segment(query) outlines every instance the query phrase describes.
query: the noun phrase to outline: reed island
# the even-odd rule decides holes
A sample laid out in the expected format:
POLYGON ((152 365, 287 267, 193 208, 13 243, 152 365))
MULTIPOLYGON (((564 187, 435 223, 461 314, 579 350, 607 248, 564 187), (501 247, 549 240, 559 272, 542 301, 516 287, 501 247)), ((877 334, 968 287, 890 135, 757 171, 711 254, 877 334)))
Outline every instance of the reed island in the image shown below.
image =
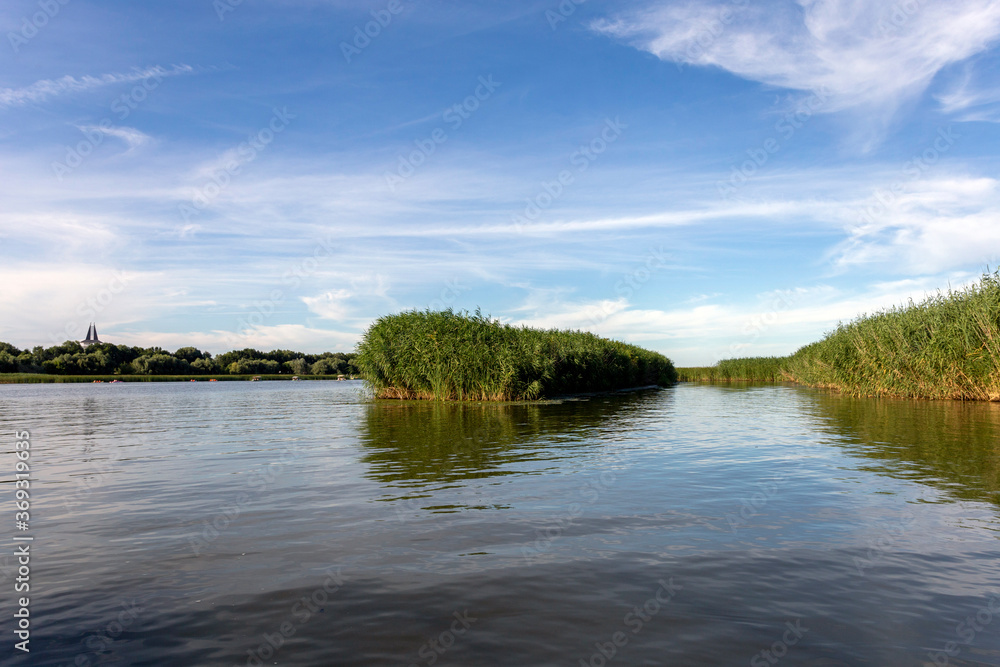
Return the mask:
POLYGON ((378 318, 366 331, 358 347, 355 361, 377 398, 476 401, 510 401, 533 400, 568 394, 600 392, 655 385, 668 386, 677 382, 677 373, 670 359, 658 353, 625 343, 602 338, 587 332, 516 327, 482 315, 478 310, 473 313, 446 311, 410 311, 378 318))

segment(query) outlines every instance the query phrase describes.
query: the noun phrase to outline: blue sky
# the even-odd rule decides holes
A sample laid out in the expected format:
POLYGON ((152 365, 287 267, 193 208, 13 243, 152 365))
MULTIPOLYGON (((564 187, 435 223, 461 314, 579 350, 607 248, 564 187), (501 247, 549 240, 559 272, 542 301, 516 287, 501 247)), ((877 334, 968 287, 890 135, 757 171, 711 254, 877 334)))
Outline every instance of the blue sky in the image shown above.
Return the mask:
POLYGON ((170 347, 350 350, 374 317, 410 308, 481 309, 511 323, 589 330, 662 351, 682 365, 710 364, 730 356, 787 354, 844 320, 974 279, 999 258, 1000 0, 837 0, 690 2, 331 0, 181 0, 169 3, 7 0, 0 9, 0 280, 0 339, 25 347, 82 338, 91 319, 108 342, 170 347))

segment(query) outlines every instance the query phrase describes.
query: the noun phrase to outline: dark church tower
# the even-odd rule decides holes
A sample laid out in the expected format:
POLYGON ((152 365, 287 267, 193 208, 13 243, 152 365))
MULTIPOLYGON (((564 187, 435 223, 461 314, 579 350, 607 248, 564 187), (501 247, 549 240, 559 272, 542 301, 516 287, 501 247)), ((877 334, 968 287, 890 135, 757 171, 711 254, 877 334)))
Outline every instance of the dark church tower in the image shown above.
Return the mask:
POLYGON ((99 340, 95 323, 91 323, 88 329, 86 339, 80 342, 81 346, 85 349, 89 346, 95 344, 100 344, 103 342, 99 340))

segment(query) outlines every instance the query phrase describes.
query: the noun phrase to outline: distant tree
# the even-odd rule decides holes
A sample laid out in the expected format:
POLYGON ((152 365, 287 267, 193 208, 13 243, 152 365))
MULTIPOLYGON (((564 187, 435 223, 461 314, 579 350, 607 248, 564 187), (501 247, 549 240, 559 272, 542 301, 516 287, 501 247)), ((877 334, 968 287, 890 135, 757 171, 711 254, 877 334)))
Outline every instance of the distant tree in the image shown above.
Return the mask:
POLYGON ((310 373, 311 369, 310 364, 307 363, 305 359, 300 357, 300 358, 285 362, 284 365, 291 374, 298 375, 305 375, 310 373))
POLYGON ((18 368, 17 358, 6 350, 4 350, 0 352, 0 373, 10 373, 17 372, 18 368))
POLYGON ((202 359, 211 359, 211 353, 203 352, 194 347, 182 347, 175 352, 174 356, 192 363, 197 360, 202 359))
POLYGON ((234 362, 244 359, 259 359, 264 358, 264 353, 252 348, 244 348, 246 349, 230 351, 217 356, 216 360, 222 368, 227 368, 234 362))
POLYGON ((72 355, 83 351, 82 345, 75 341, 66 341, 63 344, 46 348, 39 346, 32 348, 32 355, 36 364, 41 365, 43 361, 52 360, 63 355, 68 354, 72 355))
POLYGON ((136 347, 131 347, 123 345, 115 345, 107 344, 100 347, 100 351, 104 352, 109 357, 109 365, 117 369, 126 364, 130 364, 135 359, 143 355, 143 349, 136 347))
POLYGON ((332 358, 328 357, 320 359, 311 366, 311 373, 314 375, 325 375, 338 374, 337 364, 332 358))
POLYGON ((88 346, 85 351, 77 341, 67 341, 61 344, 47 348, 38 345, 30 350, 21 350, 8 343, 0 342, 0 372, 23 372, 67 374, 179 374, 196 373, 207 374, 225 372, 244 374, 270 374, 286 372, 298 375, 315 374, 358 374, 358 369, 353 363, 355 353, 338 353, 306 354, 289 350, 260 351, 252 348, 230 351, 215 357, 192 346, 182 347, 172 354, 160 347, 141 348, 105 343, 88 346))
POLYGON ((0 353, 6 353, 12 357, 16 358, 23 352, 11 344, 4 342, 0 341, 0 353))
POLYGON ((108 374, 112 373, 116 365, 111 357, 104 351, 99 349, 95 351, 73 355, 73 360, 76 367, 76 372, 80 374, 108 374))
POLYGON ((216 374, 221 372, 221 369, 216 361, 210 358, 201 358, 194 360, 191 364, 191 368, 193 372, 204 374, 216 374))
POLYGON ((36 364, 35 359, 32 353, 28 351, 23 351, 17 358, 19 372, 41 372, 40 366, 36 364))
POLYGON ((158 375, 185 374, 190 373, 191 366, 187 361, 168 354, 141 355, 131 363, 136 374, 158 375))
POLYGON ((41 365, 45 373, 66 375, 73 374, 81 374, 73 354, 65 353, 56 357, 44 360, 41 365))
POLYGON ((241 359, 232 363, 228 368, 229 374, 276 374, 280 372, 282 366, 277 362, 272 360, 260 359, 241 359))
POLYGON ((283 364, 301 357, 301 353, 289 350, 275 350, 275 351, 261 354, 261 358, 276 361, 280 364, 283 364))

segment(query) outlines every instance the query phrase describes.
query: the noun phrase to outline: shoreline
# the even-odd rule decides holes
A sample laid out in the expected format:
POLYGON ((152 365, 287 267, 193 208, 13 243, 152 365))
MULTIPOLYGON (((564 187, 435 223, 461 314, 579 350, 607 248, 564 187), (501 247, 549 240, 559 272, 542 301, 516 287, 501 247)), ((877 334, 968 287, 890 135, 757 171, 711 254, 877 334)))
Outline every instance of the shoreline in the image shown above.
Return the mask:
MULTIPOLYGON (((982 403, 1000 403, 1000 397, 992 397, 984 398, 965 396, 953 396, 911 395, 887 393, 871 394, 855 393, 850 388, 831 384, 812 384, 793 379, 770 380, 764 379, 732 378, 702 378, 683 377, 678 380, 678 384, 684 383, 718 385, 716 384, 792 385, 815 389, 822 389, 841 394, 853 398, 928 401, 936 401, 982 403)), ((679 367, 678 371, 682 373, 685 369, 679 367)))
MULTIPOLYGON (((107 384, 117 380, 121 382, 208 382, 213 380, 218 382, 251 381, 256 377, 261 381, 292 381, 294 376, 281 374, 277 375, 132 375, 69 375, 18 373, 0 374, 0 384, 47 384, 62 383, 87 384, 102 383, 107 384)), ((298 376, 298 381, 338 381, 337 376, 325 375, 298 376)), ((342 381, 360 381, 360 378, 349 379, 345 377, 342 381)))

